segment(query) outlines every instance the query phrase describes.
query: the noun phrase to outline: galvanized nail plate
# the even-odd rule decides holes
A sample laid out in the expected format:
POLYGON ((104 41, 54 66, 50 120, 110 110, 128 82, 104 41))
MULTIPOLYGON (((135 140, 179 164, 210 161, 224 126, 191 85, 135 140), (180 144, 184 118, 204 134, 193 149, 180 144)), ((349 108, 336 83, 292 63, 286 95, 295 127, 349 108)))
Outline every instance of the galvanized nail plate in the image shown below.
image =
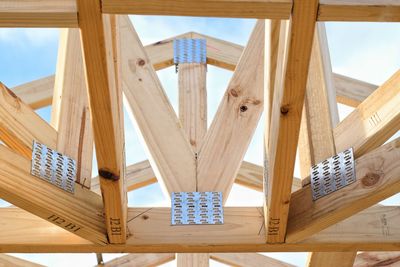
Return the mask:
POLYGON ((206 39, 188 39, 175 39, 173 43, 174 51, 174 64, 187 63, 206 63, 206 39))

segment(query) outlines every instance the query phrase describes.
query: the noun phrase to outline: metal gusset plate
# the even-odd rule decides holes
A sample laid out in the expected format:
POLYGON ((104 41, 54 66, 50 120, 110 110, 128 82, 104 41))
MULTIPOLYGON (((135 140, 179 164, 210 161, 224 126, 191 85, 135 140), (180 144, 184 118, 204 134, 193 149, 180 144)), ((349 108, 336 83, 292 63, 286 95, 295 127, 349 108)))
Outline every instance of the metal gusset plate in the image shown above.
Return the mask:
POLYGON ((354 158, 353 150, 354 149, 350 148, 332 157, 327 159, 316 165, 311 168, 311 180, 312 196, 314 201, 320 198, 338 190, 356 181, 354 158))
POLYGON ((76 162, 72 159, 53 150, 38 142, 34 141, 33 146, 32 159, 31 174, 48 182, 70 193, 74 193, 74 188, 76 176, 76 162))
POLYGON ((206 39, 174 39, 173 45, 174 49, 174 64, 176 65, 182 63, 206 63, 206 39))
POLYGON ((222 224, 224 223, 222 201, 222 192, 173 192, 171 200, 171 225, 204 225, 222 224))

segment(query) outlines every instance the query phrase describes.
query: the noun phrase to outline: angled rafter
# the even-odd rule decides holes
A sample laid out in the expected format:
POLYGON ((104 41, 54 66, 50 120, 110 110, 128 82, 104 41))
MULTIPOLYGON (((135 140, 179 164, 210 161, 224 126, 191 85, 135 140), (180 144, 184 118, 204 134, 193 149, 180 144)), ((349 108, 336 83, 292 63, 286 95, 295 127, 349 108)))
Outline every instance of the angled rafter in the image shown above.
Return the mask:
POLYGON ((383 21, 390 22, 400 22, 400 2, 395 0, 321 0, 319 8, 318 17, 318 21, 360 21, 383 22, 383 21))
POLYGON ((84 76, 84 70, 82 54, 76 51, 82 51, 81 46, 79 33, 78 29, 64 29, 61 33, 58 55, 58 61, 55 82, 55 86, 52 109, 51 120, 53 127, 58 131, 57 146, 57 151, 75 159, 77 164, 77 171, 76 182, 90 189, 92 173, 93 145, 93 139, 89 113, 86 83, 84 76))
POLYGON ((148 253, 146 254, 129 254, 112 260, 105 263, 101 266, 108 267, 145 267, 158 266, 171 261, 175 259, 175 253, 160 253, 156 254, 148 253))
POLYGON ((364 253, 359 253, 356 258, 354 265, 354 267, 362 267, 377 266, 375 267, 382 266, 393 266, 393 267, 399 264, 400 260, 400 252, 362 252, 364 253))
POLYGON ((316 252, 314 253, 310 253, 306 266, 312 266, 319 267, 317 266, 331 267, 335 267, 339 266, 344 267, 352 267, 354 263, 354 260, 357 254, 357 252, 316 252))
POLYGON ((25 104, 10 90, 4 85, 0 83, 0 140, 4 142, 5 144, 25 157, 30 159, 32 154, 32 148, 33 140, 36 140, 53 149, 56 149, 57 136, 57 132, 29 107, 25 104))
POLYGON ((138 37, 128 17, 126 16, 121 16, 121 31, 122 73, 124 88, 124 100, 127 104, 127 108, 132 120, 137 126, 147 148, 150 162, 157 177, 162 186, 164 193, 168 196, 170 192, 189 191, 196 191, 196 167, 194 154, 187 139, 180 123, 169 101, 138 37))
POLYGON ((378 86, 365 82, 338 74, 333 73, 333 78, 337 96, 337 102, 354 107, 356 107, 361 103, 378 88, 378 86))
POLYGON ((117 44, 118 34, 116 17, 102 16, 100 2, 96 0, 78 0, 79 22, 85 66, 85 70, 89 99, 89 104, 99 172, 101 189, 103 199, 106 224, 108 238, 111 243, 125 243, 126 237, 127 197, 124 182, 124 170, 125 166, 124 151, 124 143, 122 103, 122 89, 120 85, 120 78, 118 77, 119 59, 117 44))
POLYGON ((4 254, 0 254, 0 266, 5 267, 9 266, 16 267, 43 267, 45 266, 36 263, 21 259, 10 255, 4 254))
POLYGON ((400 129, 400 109, 398 108, 400 103, 400 71, 397 71, 393 76, 375 91, 334 129, 334 134, 337 151, 342 151, 350 147, 354 148, 356 157, 360 156, 383 144, 394 134, 400 129))
POLYGON ((280 261, 270 257, 264 256, 260 254, 254 253, 211 253, 210 258, 217 261, 231 266, 240 267, 256 267, 263 266, 284 267, 294 267, 293 265, 280 261))
POLYGON ((232 186, 233 182, 261 115, 263 108, 263 61, 264 35, 265 21, 258 21, 240 60, 223 98, 213 121, 204 139, 198 158, 197 173, 198 191, 222 191, 224 200, 226 200, 232 186))
POLYGON ((154 15, 194 16, 226 17, 249 18, 261 18, 288 19, 292 5, 290 0, 208 0, 207 1, 201 0, 139 0, 134 1, 126 0, 105 0, 103 3, 103 12, 107 13, 118 14, 154 15))
POLYGON ((84 201, 71 194, 59 189, 47 182, 30 175, 31 164, 29 160, 13 152, 1 144, 0 149, 0 197, 5 200, 42 218, 62 228, 91 241, 103 245, 107 243, 102 213, 102 203, 101 198, 89 190, 81 189, 91 201, 84 201))
POLYGON ((52 75, 30 82, 11 88, 14 93, 19 97, 20 97, 22 101, 28 105, 33 109, 38 109, 52 104, 53 94, 54 87, 55 77, 52 75))
POLYGON ((3 229, 0 235, 0 251, 5 252, 99 252, 103 253, 112 252, 144 253, 199 252, 253 252, 326 251, 383 251, 398 250, 400 230, 398 223, 400 216, 400 207, 375 206, 367 209, 337 224, 322 231, 299 243, 265 244, 262 209, 253 207, 239 208, 225 207, 226 223, 218 227, 206 226, 189 226, 178 229, 169 224, 170 212, 168 208, 129 208, 129 227, 135 230, 138 236, 129 238, 126 245, 111 245, 103 246, 93 244, 54 225, 20 209, 12 208, 6 208, 0 209, 0 221, 3 229), (35 229, 26 226, 35 224, 35 229))
POLYGON ((313 202, 311 199, 311 191, 310 186, 303 187, 303 189, 293 193, 292 198, 293 201, 290 208, 289 221, 286 240, 289 242, 297 242, 319 231, 364 209, 399 192, 400 190, 400 168, 398 164, 400 157, 400 140, 397 139, 389 143, 370 152, 356 160, 356 182, 313 202))
POLYGON ((305 3, 295 0, 294 2, 286 50, 283 83, 275 83, 274 96, 270 122, 268 147, 266 148, 268 157, 267 169, 268 175, 268 184, 266 206, 267 243, 284 242, 289 208, 296 152, 298 140, 301 116, 306 88, 307 77, 312 45, 317 11, 318 5, 318 1, 309 1, 305 3))
POLYGON ((189 253, 178 253, 176 257, 177 263, 177 267, 184 267, 188 266, 195 267, 208 267, 209 265, 209 254, 205 253, 195 253, 197 254, 192 253, 188 254, 189 253))
POLYGON ((78 27, 78 21, 76 5, 76 0, 60 0, 56 1, 48 0, 35 1, 27 0, 2 0, 0 3, 0 27, 78 27))

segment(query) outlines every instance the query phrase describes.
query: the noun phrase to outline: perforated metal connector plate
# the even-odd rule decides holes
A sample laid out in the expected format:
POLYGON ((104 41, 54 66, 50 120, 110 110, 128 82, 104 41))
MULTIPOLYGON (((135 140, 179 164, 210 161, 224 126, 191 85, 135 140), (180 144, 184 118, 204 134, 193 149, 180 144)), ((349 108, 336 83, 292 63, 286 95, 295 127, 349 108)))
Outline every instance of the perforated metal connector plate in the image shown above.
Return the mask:
POLYGON ((196 225, 223 224, 222 192, 173 192, 171 200, 171 225, 189 225, 193 224, 196 225))
POLYGON ((74 187, 76 176, 76 162, 72 159, 53 150, 38 142, 34 141, 33 146, 32 159, 31 174, 48 182, 70 193, 74 193, 74 187))
POLYGON ((311 180, 312 196, 314 201, 320 198, 338 190, 356 181, 355 168, 353 151, 352 147, 332 157, 327 159, 316 165, 311 168, 311 180))
POLYGON ((174 49, 174 64, 176 65, 182 63, 206 63, 206 39, 174 39, 173 45, 174 49))

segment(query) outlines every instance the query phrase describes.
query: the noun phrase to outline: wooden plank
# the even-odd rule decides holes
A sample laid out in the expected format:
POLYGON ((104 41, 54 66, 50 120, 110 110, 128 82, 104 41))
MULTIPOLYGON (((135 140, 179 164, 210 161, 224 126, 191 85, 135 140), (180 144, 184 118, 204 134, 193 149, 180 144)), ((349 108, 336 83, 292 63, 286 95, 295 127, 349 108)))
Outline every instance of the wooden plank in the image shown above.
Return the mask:
POLYGON ((356 160, 355 166, 356 178, 355 182, 343 188, 313 202, 311 199, 311 190, 309 185, 300 190, 293 193, 292 198, 293 202, 290 208, 288 229, 286 238, 287 242, 297 242, 327 227, 385 199, 399 192, 400 188, 400 169, 398 162, 400 159, 400 138, 389 143, 372 151, 356 160))
POLYGON ((58 131, 57 146, 57 151, 75 159, 77 164, 77 170, 76 183, 86 187, 90 188, 92 173, 93 149, 93 138, 90 119, 86 84, 84 74, 83 58, 80 52, 82 50, 80 40, 79 29, 65 29, 61 32, 59 44, 58 58, 55 82, 55 86, 51 117, 51 124, 58 131))
POLYGON ((78 27, 78 22, 76 4, 75 0, 59 0, 55 1, 49 0, 42 0, 38 1, 32 0, 2 0, 0 3, 0 27, 42 27, 46 28, 53 27, 78 27))
POLYGON ((250 207, 235 208, 231 207, 225 207, 226 224, 217 226, 201 226, 175 227, 169 225, 170 213, 169 208, 129 208, 130 228, 135 229, 135 233, 140 229, 138 238, 130 237, 126 245, 95 245, 59 227, 20 209, 12 208, 6 208, 0 209, 0 223, 2 227, 0 234, 0 252, 36 252, 41 253, 45 252, 112 253, 169 253, 182 252, 193 253, 198 252, 205 253, 230 252, 291 252, 318 251, 322 252, 343 251, 396 251, 400 245, 399 237, 400 229, 398 222, 400 215, 400 208, 396 206, 391 207, 380 206, 369 208, 347 219, 316 234, 304 241, 298 243, 266 244, 263 223, 262 208, 250 207), (26 226, 36 225, 34 229, 26 226))
POLYGON ((336 89, 337 99, 338 102, 349 106, 356 107, 360 104, 370 95, 378 88, 378 86, 362 81, 348 77, 338 74, 333 73, 334 84, 336 89))
POLYGON ((130 254, 114 259, 103 264, 102 266, 107 267, 145 267, 158 266, 171 261, 175 259, 175 253, 161 253, 157 254, 151 253, 146 254, 130 254))
POLYGON ((400 71, 397 71, 393 76, 375 91, 349 115, 334 129, 334 134, 337 151, 342 151, 352 146, 355 151, 355 156, 358 157, 368 152, 381 145, 385 142, 400 129, 400 112, 399 108, 400 100, 400 71))
POLYGON ((310 253, 309 256, 310 256, 307 261, 306 266, 314 266, 335 267, 339 266, 344 267, 352 267, 354 263, 355 258, 357 254, 357 252, 319 252, 317 253, 310 253))
POLYGON ((43 267, 45 266, 36 263, 15 257, 10 255, 4 254, 0 254, 0 267, 43 267))
POLYGON ((321 0, 318 13, 318 21, 359 21, 382 22, 400 22, 400 2, 397 0, 321 0))
POLYGON ((265 24, 263 20, 257 22, 246 47, 220 104, 215 117, 205 137, 199 153, 197 165, 197 178, 199 191, 217 191, 222 192, 224 201, 227 199, 229 193, 251 139, 263 110, 263 78, 264 32, 265 24))
POLYGON ((31 160, 33 140, 36 140, 45 145, 53 149, 56 149, 57 136, 57 132, 28 106, 21 101, 15 94, 0 82, 0 140, 4 142, 9 147, 16 151, 25 157, 31 160))
POLYGON ((390 266, 394 267, 399 265, 400 259, 400 252, 362 252, 364 253, 359 253, 356 258, 354 265, 354 267, 358 267, 379 266, 390 266))
POLYGON ((22 101, 28 105, 33 109, 38 109, 52 104, 53 94, 55 78, 54 75, 52 75, 17 86, 12 88, 12 90, 17 96, 21 98, 22 101))
POLYGON ((126 0, 104 0, 102 6, 103 13, 120 14, 151 15, 188 16, 225 17, 244 18, 253 18, 288 19, 291 11, 292 4, 290 0, 202 0, 138 0, 134 1, 126 0))
POLYGON ((256 267, 263 266, 284 267, 293 267, 295 266, 275 259, 270 257, 255 253, 211 253, 210 255, 211 259, 231 266, 240 267, 256 267))
POLYGON ((130 116, 133 122, 137 127, 141 136, 144 140, 145 147, 149 156, 149 160, 167 198, 170 192, 191 191, 196 191, 196 168, 195 157, 191 147, 179 121, 166 95, 158 78, 134 29, 128 17, 126 16, 121 16, 121 42, 120 47, 122 55, 122 72, 124 88, 124 100, 130 116))
POLYGON ((79 22, 85 67, 85 72, 88 91, 90 112, 100 179, 108 238, 111 243, 125 243, 126 237, 127 197, 124 182, 124 170, 125 166, 124 151, 124 136, 122 102, 122 89, 120 85, 119 70, 119 52, 117 45, 119 33, 115 17, 102 16, 100 2, 96 0, 78 0, 79 22))
POLYGON ((184 63, 179 65, 178 77, 179 91, 179 118, 184 130, 195 153, 197 153, 202 144, 203 138, 207 131, 207 94, 206 83, 207 65, 205 64, 191 63, 184 63))
POLYGON ((102 202, 100 197, 94 193, 84 189, 81 190, 86 194, 88 201, 83 201, 71 194, 62 190, 43 180, 30 175, 31 162, 25 158, 13 152, 1 144, 0 149, 0 197, 5 200, 38 216, 56 225, 77 235, 99 244, 104 244, 108 243, 105 233, 104 220, 102 213, 102 202))
POLYGON ((274 97, 271 115, 271 120, 269 130, 269 138, 267 150, 268 160, 268 186, 266 204, 267 202, 267 209, 266 224, 268 228, 267 235, 267 242, 271 243, 284 242, 285 237, 292 182, 300 125, 302 108, 303 108, 306 85, 315 25, 315 20, 318 7, 318 1, 309 1, 305 3, 295 0, 293 7, 285 59, 283 84, 275 83, 274 97))
POLYGON ((184 267, 188 266, 195 267, 208 267, 209 265, 209 254, 205 253, 195 253, 197 254, 191 253, 192 254, 184 253, 178 253, 176 258, 177 260, 177 266, 180 267, 184 267))

